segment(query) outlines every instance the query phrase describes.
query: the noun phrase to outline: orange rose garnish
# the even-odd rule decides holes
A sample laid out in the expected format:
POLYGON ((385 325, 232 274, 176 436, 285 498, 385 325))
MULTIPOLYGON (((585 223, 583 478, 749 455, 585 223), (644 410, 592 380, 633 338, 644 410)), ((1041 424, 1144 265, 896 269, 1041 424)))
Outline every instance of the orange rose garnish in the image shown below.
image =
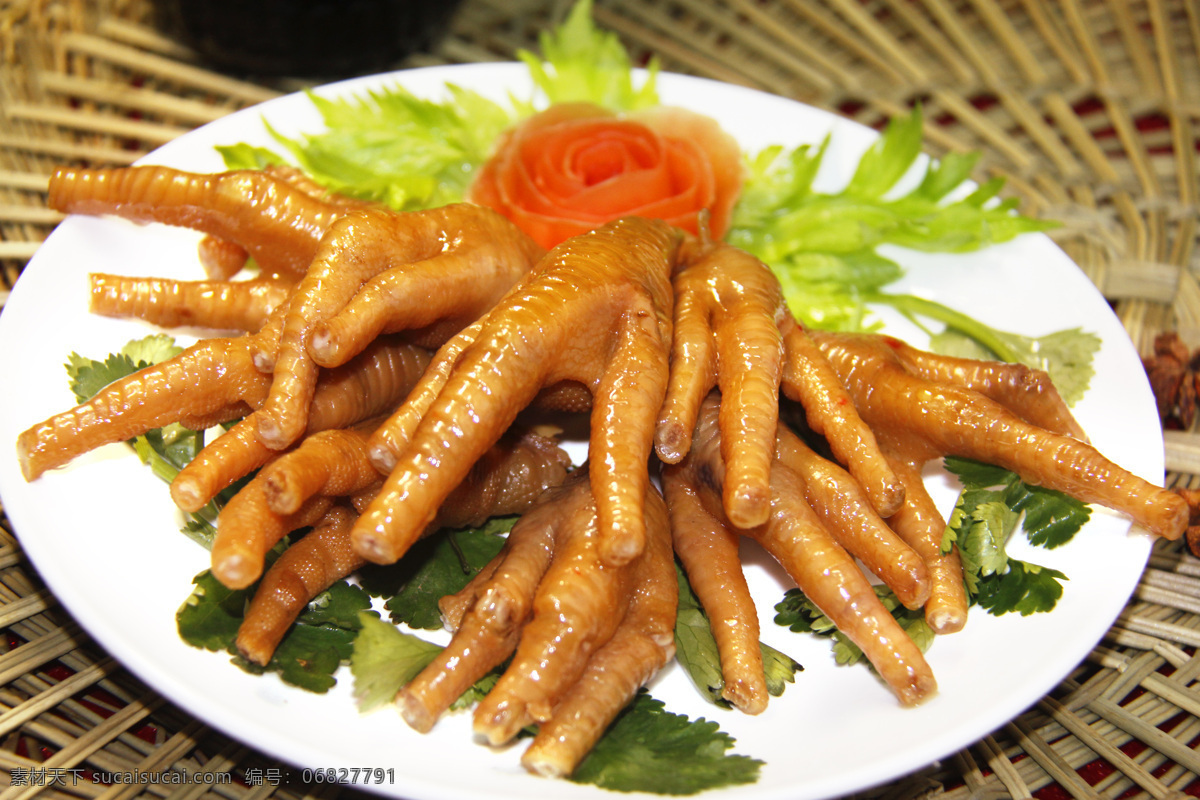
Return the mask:
POLYGON ((719 240, 729 228, 731 212, 742 187, 742 163, 739 145, 712 118, 680 108, 661 107, 622 116, 590 103, 558 104, 530 118, 502 136, 493 157, 480 168, 466 199, 498 210, 548 250, 564 240, 625 216, 657 218, 699 235, 701 213, 708 212, 708 235, 719 240))

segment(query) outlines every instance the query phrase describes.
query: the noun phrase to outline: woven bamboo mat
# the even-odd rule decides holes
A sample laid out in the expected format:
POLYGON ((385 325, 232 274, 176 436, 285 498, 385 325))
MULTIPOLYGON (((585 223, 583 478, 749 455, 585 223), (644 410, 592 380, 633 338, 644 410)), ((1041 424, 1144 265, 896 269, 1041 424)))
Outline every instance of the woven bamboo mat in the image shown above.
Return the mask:
MULTIPOLYGON (((665 68, 763 89, 826 108, 873 126, 918 101, 926 108, 928 150, 980 150, 979 178, 1001 175, 1026 212, 1064 222, 1052 235, 1104 293, 1144 355, 1160 332, 1175 331, 1192 347, 1200 345, 1197 151, 1200 144, 1200 3, 1188 0, 597 0, 596 19, 620 34, 635 57, 659 56, 665 68)), ((156 31, 146 0, 0 0, 0 307, 29 257, 59 219, 44 206, 45 176, 60 162, 125 163, 206 121, 300 85, 236 80, 205 69, 185 49, 156 31)), ((1200 657, 1200 562, 1170 543, 1157 548, 1134 597, 1098 648, 1044 700, 995 733, 945 761, 869 793, 889 797, 1172 797, 1190 788, 1200 773, 1200 657)), ((0 507, 0 797, 167 796, 167 786, 96 787, 86 782, 24 787, 10 777, 34 769, 231 771, 240 782, 206 790, 230 798, 310 796, 302 790, 244 780, 274 767, 269 759, 180 713, 104 654, 38 584, 0 507)), ((402 66, 506 59, 564 13, 569 2, 541 0, 466 0, 444 40, 402 66)), ((1167 430, 1168 485, 1200 489, 1200 439, 1193 430, 1167 430)))

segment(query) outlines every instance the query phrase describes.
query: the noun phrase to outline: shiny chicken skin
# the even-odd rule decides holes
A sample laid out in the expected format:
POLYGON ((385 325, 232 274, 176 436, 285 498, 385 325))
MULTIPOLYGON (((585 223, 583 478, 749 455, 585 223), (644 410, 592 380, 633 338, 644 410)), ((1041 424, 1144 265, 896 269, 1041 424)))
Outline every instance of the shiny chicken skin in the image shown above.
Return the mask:
POLYGON ((1043 486, 1120 511, 1156 535, 1172 539, 1181 535, 1188 518, 1187 505, 1175 494, 1154 485, 1112 463, 1081 438, 1081 430, 1046 376, 1023 366, 970 361, 924 353, 890 336, 817 332, 815 340, 848 389, 862 418, 873 428, 906 488, 905 506, 888 521, 927 560, 934 579, 933 593, 926 607, 926 619, 935 632, 946 633, 960 629, 966 622, 967 603, 956 553, 944 554, 939 547, 946 524, 921 483, 921 467, 929 460, 945 455, 961 456, 1008 468, 1030 484, 1043 486))
POLYGON ((383 490, 358 521, 353 534, 356 549, 371 562, 390 563, 400 558, 436 513, 437 508, 473 462, 544 389, 561 383, 584 388, 591 397, 590 478, 600 524, 602 558, 613 564, 636 558, 644 543, 643 507, 649 484, 648 463, 656 418, 666 390, 672 299, 669 281, 681 235, 661 221, 632 218, 611 223, 554 248, 536 265, 527 278, 476 323, 442 346, 421 382, 397 412, 373 437, 376 465, 389 474, 383 490))
POLYGON ((465 204, 406 214, 336 197, 290 169, 202 176, 155 167, 63 171, 52 181, 51 202, 61 210, 183 225, 206 233, 199 247, 208 281, 93 278, 93 310, 156 323, 241 329, 243 336, 204 340, 184 356, 104 389, 95 401, 30 428, 18 447, 29 480, 91 448, 176 420, 196 428, 245 416, 179 474, 171 493, 181 508, 196 509, 237 478, 264 468, 221 522, 226 539, 214 551, 231 586, 257 579, 264 547, 298 526, 314 526, 264 579, 262 630, 271 632, 245 650, 268 660, 273 638, 325 582, 368 561, 393 562, 433 527, 491 456, 519 413, 527 408, 590 409, 590 466, 547 494, 516 528, 504 552, 462 592, 442 600, 455 658, 423 672, 399 698, 407 720, 425 730, 481 670, 515 656, 497 691, 475 712, 478 733, 498 744, 532 721, 542 723, 525 765, 544 775, 567 775, 629 696, 669 659, 676 600, 670 536, 710 617, 730 621, 717 635, 729 700, 751 714, 766 707, 754 612, 736 555, 740 536, 757 539, 865 651, 903 704, 918 703, 936 687, 925 663, 888 624, 855 558, 942 633, 960 628, 966 612, 955 554, 939 552, 944 523, 922 487, 920 466, 946 452, 1010 466, 1024 477, 1124 511, 1161 536, 1179 535, 1174 499, 1099 459, 1047 381, 1015 367, 942 359, 880 337, 847 337, 804 330, 786 310, 778 283, 763 263, 728 245, 690 238, 661 222, 629 217, 568 241, 547 254, 494 212, 465 204), (780 394, 802 404, 810 429, 825 437, 837 465, 818 456, 778 422, 780 394), (669 464, 662 477, 675 530, 650 478, 653 454, 669 464), (230 281, 249 257, 263 269, 255 281, 230 281), (369 437, 358 422, 394 411, 369 437))
MULTIPOLYGON (((267 665, 276 647, 309 602, 335 582, 352 574, 367 563, 351 547, 349 534, 360 503, 366 502, 370 485, 342 481, 334 485, 327 476, 353 473, 357 465, 365 464, 365 435, 358 434, 362 449, 325 446, 299 448, 273 462, 265 480, 267 505, 276 513, 293 512, 319 493, 343 493, 309 532, 287 547, 262 577, 238 630, 236 645, 242 655, 256 664, 267 665)), ((477 526, 492 516, 524 513, 545 490, 562 483, 571 463, 556 441, 533 430, 511 430, 477 462, 465 480, 449 496, 429 530, 477 526)))
POLYGON ((443 615, 455 634, 447 648, 398 694, 397 702, 408 723, 425 732, 464 690, 511 655, 511 663, 474 712, 474 731, 494 745, 507 743, 528 725, 538 723, 538 732, 521 759, 526 768, 541 775, 561 777, 570 774, 633 695, 673 657, 677 588, 665 504, 653 488, 644 503, 646 543, 637 557, 619 565, 606 565, 601 552, 603 538, 585 467, 575 471, 562 486, 549 490, 513 528, 502 551, 463 591, 442 600, 443 615))
POLYGON ((232 277, 250 255, 268 277, 297 279, 305 273, 327 228, 339 217, 366 204, 321 189, 296 169, 278 167, 211 174, 189 173, 158 165, 93 169, 61 167, 50 178, 48 204, 59 212, 95 215, 113 214, 137 222, 155 222, 197 230, 208 235, 201 245, 202 264, 210 265, 209 278, 223 279, 232 277))
POLYGON ((797 585, 863 652, 903 705, 917 705, 936 693, 936 678, 921 652, 879 600, 874 589, 854 560, 859 559, 912 608, 922 606, 930 592, 928 572, 920 556, 896 536, 873 510, 864 492, 846 472, 813 453, 795 434, 782 425, 777 432, 771 471, 771 512, 767 523, 739 530, 726 517, 721 499, 727 473, 721 452, 720 395, 712 393, 700 407, 690 453, 678 464, 665 467, 663 477, 675 550, 710 621, 720 654, 726 699, 748 713, 759 713, 768 702, 757 640, 757 614, 739 566, 737 539, 744 535, 758 542, 787 572, 797 585))
POLYGON ((739 528, 763 524, 769 516, 769 472, 778 418, 780 390, 803 406, 811 428, 825 436, 836 456, 864 486, 876 510, 886 516, 898 509, 903 499, 903 487, 882 454, 871 430, 858 416, 843 386, 803 327, 798 324, 786 306, 778 279, 762 261, 731 245, 690 239, 683 249, 673 280, 675 311, 669 387, 656 430, 656 453, 665 463, 676 463, 687 454, 700 406, 711 389, 719 388, 723 398, 720 419, 726 467, 724 511, 739 528))
POLYGON ((268 277, 281 276, 300 280, 282 303, 277 325, 265 325, 256 335, 252 353, 259 370, 272 373, 269 395, 252 416, 259 439, 270 448, 282 449, 302 436, 321 367, 336 367, 349 361, 380 333, 409 332, 412 342, 435 348, 490 307, 542 255, 542 249, 499 214, 479 206, 459 204, 418 212, 398 212, 325 193, 309 180, 289 171, 238 171, 209 175, 187 173, 163 167, 133 167, 107 170, 58 170, 50 181, 50 204, 67 213, 114 214, 140 222, 156 222, 192 228, 245 249, 268 277))

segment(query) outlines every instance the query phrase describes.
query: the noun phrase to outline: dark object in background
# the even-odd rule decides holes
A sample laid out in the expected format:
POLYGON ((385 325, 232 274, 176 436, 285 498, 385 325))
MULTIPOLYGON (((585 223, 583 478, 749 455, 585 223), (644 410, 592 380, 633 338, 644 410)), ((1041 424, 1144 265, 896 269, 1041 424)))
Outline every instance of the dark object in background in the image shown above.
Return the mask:
POLYGON ((241 0, 156 0, 162 30, 196 51, 209 64, 220 71, 247 76, 323 78, 341 78, 381 71, 394 67, 407 54, 428 48, 440 35, 461 0, 241 0))

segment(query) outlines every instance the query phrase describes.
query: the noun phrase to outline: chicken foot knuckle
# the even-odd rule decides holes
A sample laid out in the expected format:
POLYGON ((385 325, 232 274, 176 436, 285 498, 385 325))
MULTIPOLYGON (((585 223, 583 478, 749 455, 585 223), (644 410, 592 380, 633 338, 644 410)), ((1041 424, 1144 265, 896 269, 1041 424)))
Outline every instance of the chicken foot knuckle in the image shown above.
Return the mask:
MULTIPOLYGON (((1022 413, 1040 414, 1023 407, 1013 410, 989 396, 989 392, 1003 399, 1007 393, 987 388, 996 377, 974 389, 927 379, 907 368, 897 353, 907 346, 887 336, 822 333, 814 335, 849 391, 860 414, 877 432, 892 430, 920 440, 925 446, 924 460, 944 455, 957 455, 1008 468, 1029 483, 1061 491, 1082 501, 1096 503, 1127 515, 1155 535, 1174 540, 1183 533, 1189 513, 1179 496, 1119 467, 1076 436, 1040 427, 1025 420, 1022 413)), ((1062 412, 1056 412, 1048 421, 1064 431, 1077 428, 1059 418, 1062 412)))
MULTIPOLYGON (((780 564, 808 598, 858 646, 903 705, 916 705, 936 693, 936 680, 921 651, 882 604, 854 558, 878 565, 885 580, 896 584, 914 602, 928 591, 922 562, 900 541, 882 531, 882 519, 865 531, 857 518, 874 514, 858 486, 848 476, 817 487, 818 479, 829 474, 815 469, 804 445, 786 428, 779 427, 771 472, 771 516, 766 524, 738 532, 757 541, 780 564), (841 505, 852 505, 858 513, 842 514, 831 510, 841 505)), ((719 523, 727 524, 720 499, 726 470, 721 454, 718 394, 707 397, 698 417, 691 453, 678 466, 667 469, 663 480, 690 488, 697 504, 719 523)), ((698 574, 693 586, 703 607, 721 609, 728 601, 721 593, 742 593, 735 583, 725 587, 702 573, 707 566, 692 569, 698 574)), ((743 659, 726 665, 722 649, 722 673, 737 681, 752 666, 743 659)), ((688 518, 676 510, 672 516, 677 526, 688 518)), ((684 513, 689 516, 697 510, 695 506, 684 513)), ((753 603, 746 596, 739 603, 753 603)))
POLYGON ((666 390, 672 300, 669 279, 680 235, 663 222, 634 218, 618 221, 563 243, 540 260, 526 279, 505 296, 485 316, 444 345, 409 398, 373 438, 374 459, 389 465, 390 473, 383 490, 354 527, 355 546, 367 560, 388 564, 403 555, 451 487, 544 388, 571 381, 591 391, 590 478, 602 534, 601 551, 606 561, 617 564, 635 557, 644 542, 643 504, 649 485, 648 465, 656 416, 666 390))

